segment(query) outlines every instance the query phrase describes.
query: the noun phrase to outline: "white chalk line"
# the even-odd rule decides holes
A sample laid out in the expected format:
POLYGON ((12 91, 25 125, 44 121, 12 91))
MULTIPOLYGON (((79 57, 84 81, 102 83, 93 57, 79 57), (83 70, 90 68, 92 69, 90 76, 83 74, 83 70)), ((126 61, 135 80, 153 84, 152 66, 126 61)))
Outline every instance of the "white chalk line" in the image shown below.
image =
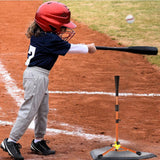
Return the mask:
MULTIPOLYGON (((116 94, 112 92, 108 92, 96 91, 90 91, 92 92, 86 91, 49 91, 50 94, 71 94, 86 95, 105 95, 112 96, 116 96, 116 94)), ((140 94, 134 93, 119 93, 118 95, 123 97, 130 96, 145 97, 160 97, 160 94, 158 93, 144 93, 140 94)), ((17 89, 19 90, 14 90, 14 93, 18 92, 18 93, 20 92, 22 93, 25 92, 21 89, 17 89)))
POLYGON ((23 91, 17 87, 15 82, 11 77, 9 72, 8 74, 8 72, 5 68, 1 61, 0 62, 0 76, 1 74, 0 78, 3 82, 7 91, 10 96, 11 94, 11 96, 16 102, 19 107, 20 107, 23 101, 23 99, 21 95, 19 93, 23 91), (14 92, 15 91, 17 92, 14 92))
MULTIPOLYGON (((48 135, 53 135, 62 134, 71 136, 75 136, 85 138, 87 140, 92 140, 107 141, 113 141, 111 142, 115 141, 115 138, 114 138, 110 136, 103 135, 93 134, 86 133, 81 130, 82 131, 71 131, 56 129, 51 128, 47 128, 48 135)), ((0 125, 4 126, 6 125, 13 126, 14 123, 13 122, 5 121, 1 121, 0 119, 0 125)), ((121 142, 125 144, 128 144, 129 142, 129 141, 121 139, 120 140, 121 142)), ((34 128, 34 126, 31 126, 28 128, 33 130, 34 128)))
MULTIPOLYGON (((100 92, 96 91, 92 92, 84 91, 49 91, 50 94, 79 94, 94 95, 104 95, 115 96, 115 93, 111 92, 104 92, 98 91, 100 92)), ((119 93, 119 96, 133 96, 148 97, 159 97, 160 95, 160 94, 152 93, 147 93, 149 94, 145 93, 143 94, 129 93, 119 93)))

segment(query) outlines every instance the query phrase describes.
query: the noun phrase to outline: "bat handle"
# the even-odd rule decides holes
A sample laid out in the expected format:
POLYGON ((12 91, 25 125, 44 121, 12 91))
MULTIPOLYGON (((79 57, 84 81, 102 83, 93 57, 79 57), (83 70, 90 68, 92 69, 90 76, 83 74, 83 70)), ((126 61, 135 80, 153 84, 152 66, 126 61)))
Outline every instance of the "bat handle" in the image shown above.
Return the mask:
POLYGON ((120 76, 115 76, 115 86, 116 96, 118 96, 119 90, 119 82, 120 76))

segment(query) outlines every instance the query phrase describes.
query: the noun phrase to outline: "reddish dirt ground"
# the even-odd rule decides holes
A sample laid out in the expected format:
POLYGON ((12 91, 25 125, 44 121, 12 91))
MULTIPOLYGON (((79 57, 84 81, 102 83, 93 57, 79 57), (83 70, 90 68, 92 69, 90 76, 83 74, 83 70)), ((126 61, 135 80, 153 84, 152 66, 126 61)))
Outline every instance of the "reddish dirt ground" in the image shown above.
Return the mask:
MULTIPOLYGON (((127 53, 106 51, 98 51, 94 54, 80 55, 67 55, 64 57, 60 57, 51 72, 49 78, 50 78, 49 91, 94 91, 115 92, 114 78, 115 74, 120 76, 120 88, 119 92, 126 93, 160 93, 160 72, 147 62, 144 56, 127 53)), ((48 118, 48 128, 72 130, 73 129, 58 125, 61 123, 66 123, 76 127, 81 127, 85 133, 110 136, 115 137, 115 97, 105 95, 65 94, 50 94, 50 110, 48 118)), ((15 81, 19 88, 23 89, 22 82, 23 72, 26 66, 24 64, 26 59, 29 41, 25 36, 26 29, 34 18, 35 13, 38 7, 43 2, 39 1, 0 1, 0 60, 10 75, 15 81)), ((143 97, 129 96, 123 97, 119 96, 120 111, 119 138, 131 142, 123 145, 129 148, 140 151, 155 153, 158 157, 153 159, 158 160, 160 155, 160 97, 143 97)), ((50 147, 56 150, 57 154, 48 157, 32 154, 30 150, 30 143, 34 136, 34 132, 28 129, 24 136, 19 141, 23 147, 21 151, 26 160, 34 159, 38 160, 42 159, 81 160, 91 160, 90 151, 97 148, 101 148, 109 145, 114 142, 96 139, 88 140, 82 137, 60 134, 47 134, 45 138, 50 141, 50 147)), ((71 41, 73 43, 90 43, 94 42, 97 46, 118 46, 116 41, 111 40, 108 36, 89 29, 86 25, 75 22, 77 24, 76 35, 71 41)), ((17 104, 13 98, 8 94, 1 77, 0 80, 0 90, 1 94, 0 105, 1 111, 0 120, 14 122, 16 118, 18 110, 17 104)), ((10 131, 12 126, 8 125, 0 125, 0 141, 9 136, 10 131)), ((7 153, 0 150, 0 159, 6 160, 10 159, 7 153)))

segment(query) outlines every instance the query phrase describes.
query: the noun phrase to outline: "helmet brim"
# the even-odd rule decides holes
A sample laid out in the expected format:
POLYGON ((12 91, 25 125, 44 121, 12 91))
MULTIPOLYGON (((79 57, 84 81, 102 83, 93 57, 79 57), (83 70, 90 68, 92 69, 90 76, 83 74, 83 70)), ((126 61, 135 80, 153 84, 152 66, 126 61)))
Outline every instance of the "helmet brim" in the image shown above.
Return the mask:
POLYGON ((62 26, 73 29, 77 27, 76 24, 75 24, 72 22, 65 24, 62 26))

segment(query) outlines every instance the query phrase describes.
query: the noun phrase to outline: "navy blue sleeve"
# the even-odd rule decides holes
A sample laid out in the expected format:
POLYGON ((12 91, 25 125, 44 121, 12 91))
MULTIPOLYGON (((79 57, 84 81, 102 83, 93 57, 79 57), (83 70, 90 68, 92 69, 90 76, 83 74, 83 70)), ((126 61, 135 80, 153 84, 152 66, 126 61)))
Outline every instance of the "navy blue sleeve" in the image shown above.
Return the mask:
POLYGON ((58 39, 52 43, 52 42, 51 40, 51 45, 50 50, 51 48, 51 53, 61 55, 65 55, 67 53, 71 46, 71 44, 66 41, 64 41, 59 37, 60 38, 56 38, 58 39))

